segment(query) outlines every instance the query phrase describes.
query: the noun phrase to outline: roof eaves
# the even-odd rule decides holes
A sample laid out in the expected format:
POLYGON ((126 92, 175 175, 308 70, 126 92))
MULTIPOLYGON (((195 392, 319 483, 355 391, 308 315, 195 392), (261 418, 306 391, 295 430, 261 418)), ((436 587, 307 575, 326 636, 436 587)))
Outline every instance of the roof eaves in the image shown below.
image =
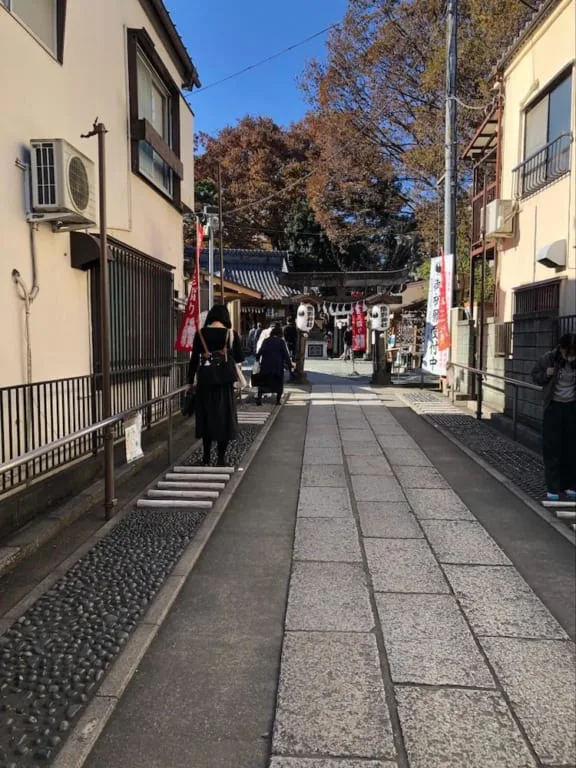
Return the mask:
POLYGON ((529 17, 507 49, 497 63, 492 72, 493 76, 501 73, 515 55, 528 40, 531 35, 539 28, 552 12, 563 0, 542 0, 538 9, 529 17))
POLYGON ((159 33, 163 33, 174 57, 179 64, 183 78, 182 89, 191 91, 193 87, 200 88, 201 84, 197 70, 171 17, 162 0, 140 0, 141 5, 148 16, 156 26, 159 33))

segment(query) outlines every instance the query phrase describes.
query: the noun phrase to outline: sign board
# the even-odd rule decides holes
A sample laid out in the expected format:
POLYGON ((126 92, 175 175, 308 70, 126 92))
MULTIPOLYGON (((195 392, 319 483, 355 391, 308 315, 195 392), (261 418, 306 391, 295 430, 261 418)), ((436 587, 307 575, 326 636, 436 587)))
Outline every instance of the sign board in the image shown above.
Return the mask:
POLYGON ((127 418, 124 423, 125 429, 125 436, 126 458, 127 463, 133 463, 144 456, 141 444, 142 422, 142 414, 138 413, 137 415, 127 418))
POLYGON ((324 342, 311 342, 309 341, 307 345, 307 358, 327 358, 327 344, 324 342))
POLYGON ((445 324, 452 307, 452 278, 454 259, 452 255, 433 257, 430 262, 430 277, 426 321, 426 328, 424 346, 423 369, 432 375, 441 376, 446 376, 450 353, 449 338, 447 344, 445 324), (439 322, 443 320, 442 344, 439 343, 439 322))

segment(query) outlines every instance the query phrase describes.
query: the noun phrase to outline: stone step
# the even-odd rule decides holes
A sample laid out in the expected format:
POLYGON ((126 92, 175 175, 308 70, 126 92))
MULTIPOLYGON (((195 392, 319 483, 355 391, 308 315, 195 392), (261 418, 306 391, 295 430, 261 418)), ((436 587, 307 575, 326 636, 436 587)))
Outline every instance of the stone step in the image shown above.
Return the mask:
POLYGON ((170 498, 193 499, 199 500, 202 499, 216 499, 220 496, 218 491, 195 491, 173 490, 164 490, 152 489, 154 490, 149 490, 147 494, 149 498, 170 498))
POLYGON ((232 467, 220 467, 188 466, 175 466, 172 471, 176 473, 186 473, 208 475, 232 475, 236 470, 232 467))
POLYGON ((163 490, 222 490, 226 487, 224 483, 209 483, 165 481, 160 481, 158 484, 158 489, 163 490))
POLYGON ((218 474, 185 473, 170 472, 166 474, 165 479, 167 480, 178 481, 182 480, 186 481, 209 482, 226 482, 230 479, 230 475, 218 474))
POLYGON ((576 510, 576 501, 555 501, 543 500, 542 505, 547 508, 554 509, 563 509, 576 510))
POLYGON ((563 520, 569 522, 576 522, 576 510, 555 510, 555 514, 558 519, 563 520))
POLYGON ((137 508, 177 508, 200 509, 211 509, 212 505, 212 501, 177 500, 166 500, 140 499, 137 503, 137 508))

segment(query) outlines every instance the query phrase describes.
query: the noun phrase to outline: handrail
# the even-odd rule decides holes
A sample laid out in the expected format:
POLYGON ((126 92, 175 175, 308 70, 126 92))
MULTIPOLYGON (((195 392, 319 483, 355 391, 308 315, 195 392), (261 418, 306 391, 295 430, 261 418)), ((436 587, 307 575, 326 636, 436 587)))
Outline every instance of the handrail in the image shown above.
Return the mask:
POLYGON ((498 379, 506 383, 535 391, 542 391, 542 387, 530 383, 504 376, 480 369, 450 362, 447 367, 454 367, 463 369, 470 373, 498 379))
MULTIPOLYGON (((447 368, 460 368, 474 375, 477 380, 478 389, 476 395, 477 399, 476 418, 482 420, 483 386, 495 389, 494 385, 484 382, 484 377, 489 377, 497 379, 513 387, 513 411, 512 415, 513 427, 513 439, 517 440, 518 414, 518 392, 519 388, 523 388, 532 391, 542 392, 542 387, 530 383, 493 373, 480 369, 456 363, 449 362, 447 368)), ((452 401, 455 397, 455 390, 452 384, 452 401)))
MULTIPOLYGON (((154 398, 141 404, 84 428, 31 451, 0 465, 0 475, 18 468, 46 455, 53 451, 66 446, 78 439, 88 436, 105 428, 110 427, 124 420, 129 416, 163 401, 172 399, 188 389, 188 385, 184 385, 163 395, 154 398)), ((168 414, 169 420, 171 416, 171 408, 168 414)))

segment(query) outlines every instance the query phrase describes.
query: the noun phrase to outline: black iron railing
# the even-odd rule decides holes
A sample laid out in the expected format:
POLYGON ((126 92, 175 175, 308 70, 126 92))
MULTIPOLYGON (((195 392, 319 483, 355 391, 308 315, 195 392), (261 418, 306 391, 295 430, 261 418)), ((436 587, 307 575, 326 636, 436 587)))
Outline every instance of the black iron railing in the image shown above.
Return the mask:
POLYGON ((564 334, 571 333, 576 334, 576 314, 572 315, 569 315, 558 317, 558 338, 561 338, 564 334))
POLYGON ((563 133, 557 138, 529 156, 519 165, 513 171, 515 178, 515 189, 519 197, 525 197, 536 192, 570 171, 570 156, 572 137, 572 133, 563 133))
MULTIPOLYGON (((101 374, 82 376, 8 387, 0 389, 0 464, 4 464, 24 454, 88 428, 102 419, 101 374)), ((178 389, 186 383, 187 362, 176 362, 169 365, 124 370, 112 373, 112 398, 114 414, 123 413, 149 403, 143 410, 143 427, 148 428, 168 417, 167 400, 162 398, 168 393, 178 389)), ((103 433, 94 431, 83 435, 42 456, 35 462, 21 466, 0 476, 0 495, 84 457, 99 452, 103 433)), ((123 420, 117 420, 114 425, 115 437, 120 439, 123 429, 123 420)))

